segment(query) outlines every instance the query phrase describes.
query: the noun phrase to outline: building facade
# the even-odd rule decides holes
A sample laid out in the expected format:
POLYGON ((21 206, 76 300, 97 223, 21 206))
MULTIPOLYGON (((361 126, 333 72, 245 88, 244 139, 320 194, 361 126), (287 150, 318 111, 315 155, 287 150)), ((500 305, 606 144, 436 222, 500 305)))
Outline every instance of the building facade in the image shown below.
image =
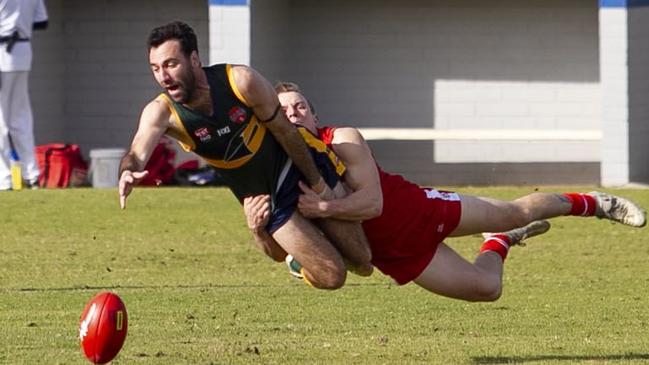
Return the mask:
POLYGON ((484 2, 469 0, 328 0, 191 0, 180 2, 168 0, 92 0, 48 0, 51 28, 36 38, 32 87, 37 143, 62 141, 80 144, 85 152, 93 148, 124 147, 129 142, 143 104, 159 92, 147 68, 145 41, 151 27, 179 18, 194 26, 199 36, 200 52, 205 63, 228 62, 250 64, 272 81, 287 80, 299 83, 313 102, 323 123, 359 127, 369 141, 379 163, 388 171, 398 172, 421 184, 507 184, 600 183, 610 186, 649 182, 649 143, 649 117, 646 104, 649 78, 645 65, 649 52, 649 0, 559 0, 529 1, 503 0, 484 2))

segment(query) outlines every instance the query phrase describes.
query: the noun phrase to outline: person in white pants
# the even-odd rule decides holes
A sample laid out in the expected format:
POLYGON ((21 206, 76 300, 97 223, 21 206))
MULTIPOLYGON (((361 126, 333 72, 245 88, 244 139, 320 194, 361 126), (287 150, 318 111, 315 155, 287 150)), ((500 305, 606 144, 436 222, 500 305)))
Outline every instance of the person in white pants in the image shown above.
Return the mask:
POLYGON ((39 171, 34 151, 33 119, 28 90, 28 82, 32 59, 32 50, 30 40, 33 29, 46 29, 48 17, 43 0, 0 0, 0 190, 11 190, 11 181, 10 158, 11 150, 9 138, 11 139, 22 165, 22 176, 28 186, 38 186, 39 171))

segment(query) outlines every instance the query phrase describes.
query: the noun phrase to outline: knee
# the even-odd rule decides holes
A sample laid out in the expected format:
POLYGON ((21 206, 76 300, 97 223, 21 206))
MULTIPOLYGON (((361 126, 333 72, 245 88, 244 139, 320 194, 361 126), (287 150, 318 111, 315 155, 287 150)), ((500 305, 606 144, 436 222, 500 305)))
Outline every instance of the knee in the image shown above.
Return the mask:
POLYGON ((343 287, 346 280, 346 272, 342 272, 344 273, 332 275, 328 275, 318 278, 313 284, 316 288, 320 289, 331 290, 335 290, 343 287))
POLYGON ((312 271, 307 270, 307 278, 314 287, 319 289, 332 290, 338 289, 344 286, 346 279, 347 272, 344 266, 340 267, 336 266, 324 268, 312 271))
POLYGON ((501 297, 502 293, 502 284, 500 279, 485 277, 477 284, 475 294, 476 294, 472 301, 479 302, 492 302, 497 300, 501 297))
POLYGON ((362 253, 360 265, 363 266, 372 266, 371 259, 372 261, 372 255, 371 250, 369 247, 369 242, 364 248, 362 253))

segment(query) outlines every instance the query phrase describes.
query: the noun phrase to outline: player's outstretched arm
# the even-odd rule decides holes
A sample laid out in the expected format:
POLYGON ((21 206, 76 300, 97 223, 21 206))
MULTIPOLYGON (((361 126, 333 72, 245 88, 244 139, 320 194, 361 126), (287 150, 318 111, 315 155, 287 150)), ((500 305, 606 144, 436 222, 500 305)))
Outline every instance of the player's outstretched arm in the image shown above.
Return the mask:
POLYGON ((122 159, 120 163, 118 188, 119 192, 120 206, 124 210, 126 206, 126 199, 132 191, 133 187, 139 183, 149 172, 143 170, 147 162, 160 139, 166 131, 169 124, 170 112, 166 105, 163 101, 156 99, 145 106, 141 115, 138 128, 133 139, 129 150, 122 159))
POLYGON ((337 128, 334 133, 332 148, 336 154, 346 166, 345 183, 351 191, 346 197, 326 201, 322 199, 312 190, 302 183, 300 187, 304 193, 300 197, 298 206, 301 213, 307 217, 313 218, 320 217, 327 217, 355 221, 371 219, 380 215, 383 207, 382 193, 377 166, 373 158, 370 148, 358 130, 354 128, 337 128))
POLYGON ((264 77, 248 66, 236 65, 232 69, 237 88, 253 110, 258 119, 262 121, 305 177, 312 188, 325 199, 333 199, 333 193, 325 182, 315 164, 303 139, 297 130, 288 120, 281 109, 279 100, 273 87, 264 77))

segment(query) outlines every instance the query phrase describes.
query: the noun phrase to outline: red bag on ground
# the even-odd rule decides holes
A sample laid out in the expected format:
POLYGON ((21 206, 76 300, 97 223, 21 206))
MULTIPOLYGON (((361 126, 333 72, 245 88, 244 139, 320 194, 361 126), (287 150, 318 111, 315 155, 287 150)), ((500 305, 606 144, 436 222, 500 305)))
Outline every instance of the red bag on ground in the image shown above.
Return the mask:
POLYGON ((174 164, 175 162, 176 152, 172 145, 171 141, 164 138, 155 148, 144 170, 148 170, 148 175, 141 181, 139 185, 146 185, 150 186, 155 185, 167 185, 173 183, 175 170, 174 164))
POLYGON ((63 188, 71 186, 79 186, 85 183, 88 169, 88 165, 82 156, 79 146, 75 144, 69 144, 56 143, 36 146, 36 156, 40 171, 39 182, 39 186, 43 188, 63 188))

